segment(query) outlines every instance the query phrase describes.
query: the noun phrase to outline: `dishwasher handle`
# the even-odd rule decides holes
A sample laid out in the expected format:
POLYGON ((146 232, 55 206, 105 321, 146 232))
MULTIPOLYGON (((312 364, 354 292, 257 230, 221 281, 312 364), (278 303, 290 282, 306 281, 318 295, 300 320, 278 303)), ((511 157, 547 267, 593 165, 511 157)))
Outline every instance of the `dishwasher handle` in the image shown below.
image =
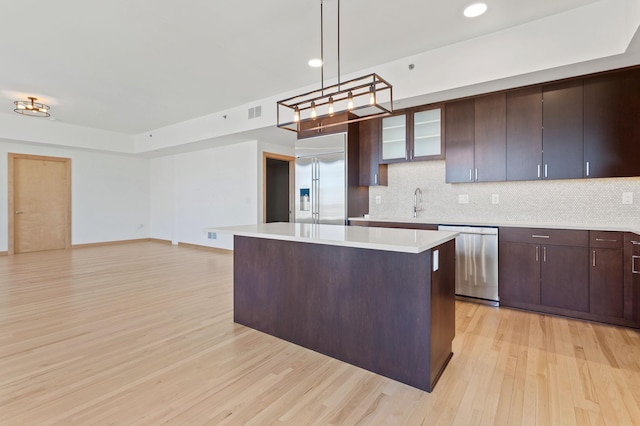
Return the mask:
POLYGON ((498 235, 498 227, 485 227, 463 226, 439 225, 438 230, 444 231, 457 232, 461 234, 489 235, 498 235))

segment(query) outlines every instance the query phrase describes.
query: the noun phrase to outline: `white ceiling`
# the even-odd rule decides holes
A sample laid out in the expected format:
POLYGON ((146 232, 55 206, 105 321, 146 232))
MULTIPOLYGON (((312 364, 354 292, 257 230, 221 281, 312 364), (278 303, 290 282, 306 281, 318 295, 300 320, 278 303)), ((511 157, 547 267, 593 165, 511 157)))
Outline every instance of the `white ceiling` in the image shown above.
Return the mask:
MULTIPOLYGON (((3 111, 12 111, 14 100, 35 96, 51 107, 52 116, 61 122, 131 134, 136 134, 234 107, 319 82, 319 70, 308 68, 306 61, 320 53, 320 0, 112 0, 108 1, 66 0, 37 2, 3 0, 0 10, 4 20, 0 28, 0 57, 4 66, 0 67, 0 98, 3 111)), ((342 75, 586 5, 597 0, 487 0, 490 9, 484 16, 472 20, 462 16, 462 10, 472 0, 343 0, 341 7, 341 53, 342 75)), ((325 78, 336 76, 336 0, 325 0, 325 78)))

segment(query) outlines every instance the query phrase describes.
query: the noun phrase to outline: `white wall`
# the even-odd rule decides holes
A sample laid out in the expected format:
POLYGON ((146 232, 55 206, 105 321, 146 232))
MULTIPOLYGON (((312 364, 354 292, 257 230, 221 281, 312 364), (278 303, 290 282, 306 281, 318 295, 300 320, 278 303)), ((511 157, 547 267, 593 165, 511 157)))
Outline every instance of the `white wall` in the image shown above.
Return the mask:
POLYGON ((180 242, 227 249, 233 249, 232 237, 220 233, 215 241, 207 239, 205 228, 257 223, 258 207, 258 141, 253 141, 233 145, 159 158, 151 160, 151 237, 170 240, 175 243, 180 242))
POLYGON ((0 198, 4 207, 0 209, 0 251, 6 251, 8 247, 8 213, 6 208, 8 197, 7 153, 17 153, 72 158, 72 244, 80 244, 146 238, 150 236, 149 223, 149 160, 129 156, 88 151, 26 144, 14 141, 0 140, 0 186, 0 198))
POLYGON ((419 212, 419 217, 433 220, 437 223, 453 222, 513 224, 529 224, 563 226, 580 226, 597 228, 628 229, 640 230, 640 177, 628 178, 588 179, 514 182, 445 184, 445 161, 423 161, 411 163, 389 164, 389 187, 370 187, 369 213, 373 217, 396 217, 411 218, 413 214, 414 193, 416 186, 423 190, 423 211, 419 212), (622 192, 633 192, 634 205, 622 205, 622 192), (458 204, 458 195, 469 195, 469 204, 458 204), (499 204, 491 204, 492 194, 499 194, 499 204), (381 197, 381 204, 375 204, 376 196, 381 197))

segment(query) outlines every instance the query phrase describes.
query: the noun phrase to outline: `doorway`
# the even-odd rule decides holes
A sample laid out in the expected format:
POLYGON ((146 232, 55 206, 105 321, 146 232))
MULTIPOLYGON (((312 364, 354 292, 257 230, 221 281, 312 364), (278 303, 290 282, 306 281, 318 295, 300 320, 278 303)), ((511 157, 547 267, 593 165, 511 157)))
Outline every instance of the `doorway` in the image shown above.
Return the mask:
POLYGON ((277 222, 291 222, 292 204, 291 189, 293 186, 294 157, 285 156, 268 153, 264 153, 263 170, 264 168, 263 215, 264 223, 277 222))
POLYGON ((71 159, 8 153, 8 244, 9 254, 13 254, 69 248, 71 243, 71 159))

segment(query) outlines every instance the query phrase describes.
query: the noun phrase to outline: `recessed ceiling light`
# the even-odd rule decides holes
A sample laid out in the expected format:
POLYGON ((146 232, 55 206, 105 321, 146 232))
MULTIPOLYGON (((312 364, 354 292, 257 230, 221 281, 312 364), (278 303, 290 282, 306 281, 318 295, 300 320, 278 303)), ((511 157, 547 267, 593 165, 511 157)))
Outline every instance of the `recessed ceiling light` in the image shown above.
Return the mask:
POLYGON ((315 59, 311 59, 308 61, 308 65, 311 67, 317 68, 322 66, 323 64, 322 60, 321 59, 313 58, 315 59))
POLYGON ((467 17, 477 17, 485 13, 487 9, 487 5, 484 3, 476 3, 467 7, 464 11, 464 15, 467 17))

